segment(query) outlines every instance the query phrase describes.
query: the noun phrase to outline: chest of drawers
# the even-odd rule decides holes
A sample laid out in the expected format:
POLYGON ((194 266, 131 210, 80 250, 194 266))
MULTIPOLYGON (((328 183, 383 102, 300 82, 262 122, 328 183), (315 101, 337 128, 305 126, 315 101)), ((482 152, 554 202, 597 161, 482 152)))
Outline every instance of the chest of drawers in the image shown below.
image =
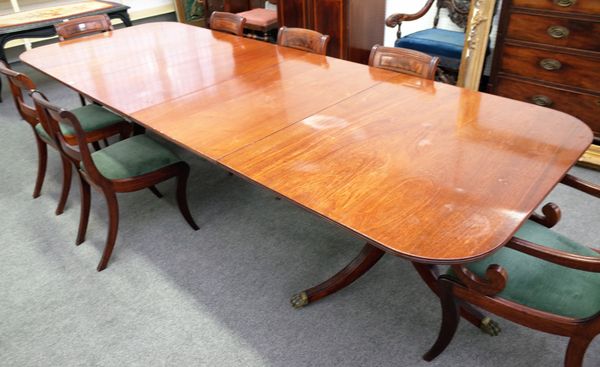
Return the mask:
POLYGON ((503 0, 501 17, 489 88, 491 93, 528 102, 562 111, 577 117, 589 125, 596 137, 600 139, 600 0, 503 0))

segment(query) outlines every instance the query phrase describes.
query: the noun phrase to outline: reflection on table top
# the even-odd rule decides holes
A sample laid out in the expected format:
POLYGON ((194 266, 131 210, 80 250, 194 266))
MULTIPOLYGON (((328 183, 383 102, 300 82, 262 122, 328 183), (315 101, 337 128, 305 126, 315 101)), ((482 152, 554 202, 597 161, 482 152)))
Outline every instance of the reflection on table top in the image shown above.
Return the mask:
POLYGON ((504 244, 588 146, 593 135, 582 122, 566 114, 495 96, 483 94, 331 58, 174 23, 152 23, 83 39, 38 48, 21 55, 25 62, 175 142, 258 183, 398 255, 425 262, 444 263, 477 259, 504 244))

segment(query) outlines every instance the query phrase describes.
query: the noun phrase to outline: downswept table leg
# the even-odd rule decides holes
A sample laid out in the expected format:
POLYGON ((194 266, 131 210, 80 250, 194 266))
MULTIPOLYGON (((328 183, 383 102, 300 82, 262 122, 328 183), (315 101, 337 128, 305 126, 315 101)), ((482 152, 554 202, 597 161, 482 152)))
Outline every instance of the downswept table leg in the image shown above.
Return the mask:
POLYGON ((385 253, 384 251, 368 243, 363 248, 357 257, 343 269, 332 277, 319 285, 303 291, 295 295, 291 299, 291 303, 294 308, 300 308, 336 292, 344 288, 352 283, 364 274, 376 264, 385 253))
MULTIPOLYGON (((498 336, 501 330, 498 323, 481 313, 478 309, 467 303, 463 302, 459 302, 461 316, 475 326, 481 329, 485 333, 492 336, 498 336)), ((438 289, 438 278, 440 274, 436 265, 417 263, 413 263, 413 265, 423 280, 435 294, 439 297, 440 293, 438 289)))

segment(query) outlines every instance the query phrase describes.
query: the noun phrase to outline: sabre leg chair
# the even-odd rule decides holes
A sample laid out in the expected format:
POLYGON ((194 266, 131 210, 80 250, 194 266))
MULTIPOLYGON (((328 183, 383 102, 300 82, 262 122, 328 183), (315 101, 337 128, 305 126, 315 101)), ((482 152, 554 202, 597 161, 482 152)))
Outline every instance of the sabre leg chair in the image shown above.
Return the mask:
POLYGON ((327 53, 327 49, 330 39, 329 35, 324 35, 319 32, 302 28, 295 28, 281 27, 278 34, 277 43, 280 46, 288 47, 297 49, 321 55, 325 55, 327 53))
MULTIPOLYGON (((15 105, 22 119, 26 121, 32 129, 36 143, 38 154, 38 168, 33 197, 36 198, 40 196, 47 168, 47 146, 57 149, 57 147, 47 130, 40 122, 36 109, 25 101, 24 95, 36 89, 35 83, 26 75, 13 70, 0 61, 0 74, 7 77, 15 105)), ((131 131, 131 126, 119 116, 97 105, 88 105, 70 110, 80 121, 83 129, 88 135, 88 141, 97 149, 101 148, 98 142, 118 134, 123 138, 127 137, 131 131)), ((56 215, 62 214, 65 207, 70 189, 72 171, 70 162, 61 156, 63 172, 63 180, 61 193, 56 211, 56 215)), ((67 126, 61 126, 65 135, 65 139, 71 144, 75 143, 74 131, 67 126)))
POLYGON ((75 114, 52 104, 38 91, 31 93, 42 120, 49 127, 61 152, 78 167, 81 193, 81 208, 80 221, 76 244, 79 245, 85 241, 90 211, 90 186, 103 193, 108 207, 109 219, 108 234, 103 254, 96 270, 101 271, 106 268, 114 248, 118 230, 119 212, 116 194, 142 190, 172 178, 177 178, 177 199, 179 210, 187 222, 194 230, 198 228, 189 210, 187 202, 187 182, 190 166, 168 149, 144 134, 125 139, 93 153, 88 148, 87 135, 75 114), (66 125, 73 130, 78 149, 70 145, 59 126, 66 125))
MULTIPOLYGON (((106 32, 115 30, 108 15, 104 14, 96 15, 75 18, 65 21, 54 26, 60 42, 89 35, 106 32)), ((79 95, 82 106, 86 104, 84 96, 80 94, 79 95)))
POLYGON ((213 30, 228 33, 239 36, 243 36, 243 31, 246 20, 245 18, 239 15, 231 13, 214 11, 210 17, 209 25, 211 30, 213 30))
MULTIPOLYGON (((550 229, 560 220, 560 211, 555 204, 549 204, 544 208, 545 216, 536 215, 526 222, 505 246, 493 254, 475 263, 453 265, 448 273, 438 278, 438 284, 443 316, 441 329, 435 344, 424 356, 424 360, 431 361, 444 351, 451 341, 459 324, 458 303, 468 303, 524 326, 547 333, 568 337, 569 341, 563 364, 568 367, 581 367, 588 345, 600 332, 600 254, 598 249, 582 245, 550 229)), ((567 174, 562 183, 600 199, 600 187, 567 174)))

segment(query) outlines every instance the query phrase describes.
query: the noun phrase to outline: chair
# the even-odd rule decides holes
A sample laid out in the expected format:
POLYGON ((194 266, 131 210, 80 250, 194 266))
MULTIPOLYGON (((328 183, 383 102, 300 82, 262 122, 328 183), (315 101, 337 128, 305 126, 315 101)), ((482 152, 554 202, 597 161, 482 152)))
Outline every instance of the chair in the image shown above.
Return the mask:
POLYGON ((40 92, 34 91, 32 96, 43 124, 49 128, 62 154, 78 167, 81 193, 81 206, 80 221, 76 244, 79 245, 84 242, 90 213, 90 185, 104 194, 107 203, 109 215, 109 227, 105 248, 97 269, 101 271, 105 269, 111 256, 115 244, 118 229, 119 215, 116 193, 131 192, 153 187, 154 185, 174 177, 177 177, 177 200, 180 211, 187 222, 194 230, 198 228, 188 209, 186 189, 190 167, 176 155, 143 133, 118 142, 104 149, 91 153, 88 148, 87 136, 77 115, 53 105, 40 92), (73 130, 78 149, 70 145, 60 125, 66 126, 73 130))
POLYGON ((330 39, 329 35, 324 35, 316 31, 300 28, 293 28, 281 27, 278 33, 277 44, 281 46, 293 48, 321 55, 325 55, 327 51, 327 47, 330 39))
MULTIPOLYGON (((36 89, 35 83, 24 74, 12 70, 4 63, 0 61, 0 73, 7 77, 16 107, 20 115, 32 128, 38 151, 38 169, 33 198, 39 198, 45 176, 47 163, 47 146, 58 148, 40 121, 36 109, 25 102, 24 94, 36 89)), ((114 135, 119 134, 123 137, 129 136, 131 129, 130 125, 119 116, 97 105, 87 105, 70 111, 81 121, 83 128, 88 134, 87 141, 93 144, 96 149, 101 149, 98 142, 114 135)), ((71 181, 71 163, 61 156, 63 168, 63 181, 61 194, 56 211, 56 215, 62 214, 69 194, 71 181)), ((74 131, 65 126, 61 126, 68 142, 74 143, 74 131)))
POLYGON ((376 44, 372 49, 369 59, 369 66, 385 69, 426 79, 434 80, 439 62, 439 58, 425 54, 421 52, 408 49, 399 48, 385 47, 376 44))
MULTIPOLYGON (((237 13, 237 14, 246 18, 246 23, 244 29, 247 31, 246 36, 267 41, 275 38, 277 30, 279 27, 277 12, 276 10, 260 7, 237 13)), ((267 0, 271 4, 277 5, 277 0, 267 0)))
POLYGON ((210 29, 214 30, 228 33, 239 36, 243 36, 244 23, 246 23, 246 19, 242 16, 231 13, 214 11, 211 15, 209 25, 210 23, 210 29))
MULTIPOLYGON (((405 14, 399 13, 389 16, 386 20, 386 25, 391 28, 398 26, 397 39, 395 43, 395 47, 407 48, 422 52, 440 58, 440 68, 450 74, 457 74, 458 72, 465 40, 465 35, 464 31, 454 31, 437 28, 439 22, 441 9, 445 8, 448 9, 450 20, 460 28, 465 29, 468 21, 468 17, 470 6, 470 0, 437 0, 437 11, 434 20, 433 28, 420 31, 402 37, 401 28, 403 21, 410 21, 418 19, 424 16, 430 9, 435 0, 427 0, 425 6, 418 12, 414 14, 405 14)), ((442 80, 450 83, 454 79, 446 75, 442 75, 442 80)))
MULTIPOLYGON (((105 14, 99 14, 101 15, 96 15, 76 18, 57 24, 54 27, 60 42, 67 40, 97 33, 100 33, 114 30, 110 18, 105 14)), ((86 105, 86 101, 83 95, 79 94, 79 97, 82 105, 86 105)))
POLYGON ((70 39, 96 33, 105 32, 114 30, 109 17, 105 14, 97 15, 76 18, 72 19, 55 25, 55 29, 60 41, 64 41, 70 39))
MULTIPOLYGON (((424 359, 430 361, 439 355, 449 344, 459 323, 457 302, 466 302, 522 325, 541 331, 570 338, 564 362, 567 367, 581 366, 586 349, 594 337, 600 333, 600 263, 600 250, 584 246, 551 230, 560 218, 560 209, 554 204, 550 203, 543 208, 544 216, 536 215, 526 222, 507 245, 490 256, 474 263, 452 266, 450 271, 438 279, 438 283, 443 313, 442 326, 437 340, 433 347, 424 355, 424 359)), ((600 187, 567 174, 562 183, 600 199, 600 187)))

